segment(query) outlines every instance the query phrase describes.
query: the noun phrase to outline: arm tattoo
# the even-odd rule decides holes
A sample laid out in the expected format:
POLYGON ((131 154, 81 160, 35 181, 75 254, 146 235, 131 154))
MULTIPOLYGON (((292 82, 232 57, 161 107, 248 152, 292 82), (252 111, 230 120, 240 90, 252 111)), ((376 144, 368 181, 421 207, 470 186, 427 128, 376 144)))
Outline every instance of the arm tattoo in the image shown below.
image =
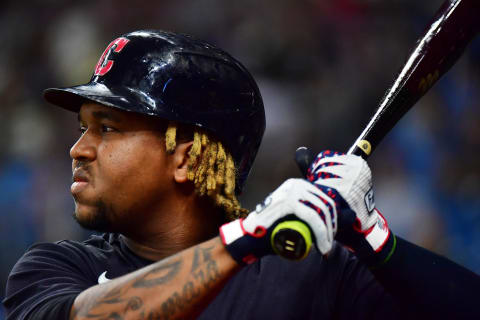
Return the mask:
POLYGON ((195 247, 191 271, 190 273, 195 281, 187 281, 184 285, 181 292, 176 291, 162 303, 160 312, 150 313, 150 317, 147 319, 170 319, 178 312, 183 310, 185 306, 187 306, 204 291, 209 290, 214 283, 220 278, 220 273, 216 261, 211 256, 211 250, 215 247, 208 247, 204 248, 200 247, 195 247), (200 261, 202 258, 204 265, 201 267, 200 261))
MULTIPOLYGON (((84 309, 80 310, 72 309, 72 319, 78 316, 93 319, 107 319, 118 320, 123 319, 125 314, 130 311, 138 311, 143 305, 143 301, 139 296, 128 297, 128 293, 130 286, 126 287, 114 287, 105 292, 100 298, 96 296, 86 300, 84 309), (100 313, 95 312, 100 306, 108 304, 106 305, 121 304, 126 304, 121 315, 117 312, 105 313, 100 312, 100 313)), ((173 279, 180 269, 182 262, 181 258, 164 264, 157 266, 133 282, 131 287, 136 288, 151 288, 168 282, 173 279)))
POLYGON ((196 299, 207 293, 221 277, 217 263, 212 256, 215 245, 209 247, 205 246, 198 246, 194 248, 191 266, 189 274, 184 280, 178 277, 184 262, 182 257, 167 260, 132 281, 129 285, 118 287, 105 286, 104 294, 87 297, 81 310, 72 309, 71 318, 84 317, 91 319, 101 319, 122 320, 129 312, 136 312, 136 318, 145 320, 150 319, 171 319, 195 303, 196 299), (144 289, 159 288, 172 282, 184 282, 182 286, 152 309, 147 308, 141 297, 130 295, 131 289, 144 289), (115 311, 103 312, 101 306, 119 304, 119 308, 115 308, 115 311))
POLYGON ((149 272, 133 283, 133 288, 149 288, 157 286, 168 282, 174 278, 179 271, 181 267, 182 261, 178 260, 169 263, 165 265, 161 265, 153 269, 149 272), (160 276, 156 275, 160 274, 160 276))
POLYGON ((193 277, 198 280, 199 280, 201 285, 203 285, 205 289, 209 289, 212 283, 214 283, 220 276, 216 262, 211 257, 211 251, 214 247, 202 248, 200 247, 195 249, 195 251, 201 251, 203 257, 203 261, 207 267, 204 269, 196 270, 192 270, 193 277))
POLYGON ((70 319, 73 319, 78 316, 81 317, 85 317, 91 319, 106 319, 119 320, 123 319, 127 312, 131 311, 135 311, 141 308, 143 304, 142 298, 136 296, 128 298, 122 298, 123 290, 117 288, 113 288, 106 293, 104 297, 97 300, 97 298, 89 299, 86 303, 87 307, 85 312, 78 312, 81 311, 74 308, 71 315, 70 319), (89 312, 100 306, 106 304, 116 304, 123 303, 126 302, 126 306, 121 314, 117 312, 105 313, 97 313, 89 312))

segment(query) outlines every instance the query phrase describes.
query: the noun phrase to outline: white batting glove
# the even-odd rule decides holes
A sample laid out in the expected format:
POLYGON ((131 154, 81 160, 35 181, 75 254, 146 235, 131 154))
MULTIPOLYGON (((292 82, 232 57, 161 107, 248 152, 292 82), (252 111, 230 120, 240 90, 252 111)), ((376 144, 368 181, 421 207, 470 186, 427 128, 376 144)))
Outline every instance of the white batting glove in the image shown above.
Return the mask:
POLYGON ((250 263, 267 254, 273 254, 270 239, 274 227, 281 221, 295 219, 303 221, 309 226, 315 237, 315 244, 322 254, 328 253, 331 249, 337 226, 337 214, 334 200, 308 181, 301 179, 288 179, 260 204, 244 219, 235 220, 220 227, 220 236, 227 249, 235 260, 241 264, 250 263))
MULTIPOLYGON (((355 251, 360 251, 364 254, 371 250, 376 253, 380 252, 387 242, 391 234, 386 220, 375 207, 372 185, 372 178, 370 169, 365 160, 358 156, 341 154, 329 151, 325 151, 319 154, 308 170, 307 178, 327 193, 339 195, 333 197, 336 201, 341 215, 344 213, 354 213, 354 223, 350 225, 339 225, 343 232, 339 232, 338 240, 355 251), (367 243, 369 248, 364 248, 367 243)), ((344 221, 342 216, 339 220, 344 221)))

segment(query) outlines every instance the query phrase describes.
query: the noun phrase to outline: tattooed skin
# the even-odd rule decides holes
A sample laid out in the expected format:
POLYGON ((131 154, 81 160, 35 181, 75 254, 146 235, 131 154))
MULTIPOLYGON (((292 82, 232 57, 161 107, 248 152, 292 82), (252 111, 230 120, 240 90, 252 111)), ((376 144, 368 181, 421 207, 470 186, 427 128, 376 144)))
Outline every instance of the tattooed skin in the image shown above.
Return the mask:
POLYGON ((192 264, 192 273, 195 279, 199 280, 201 284, 205 289, 209 289, 212 283, 214 283, 220 276, 216 263, 211 257, 210 251, 214 248, 213 247, 207 248, 199 248, 201 247, 195 249, 195 255, 202 255, 204 263, 206 264, 206 268, 202 269, 198 268, 194 269, 192 264))
POLYGON ((170 319, 177 311, 181 311, 187 305, 200 295, 203 290, 208 290, 215 281, 219 279, 220 275, 216 262, 212 258, 210 252, 213 248, 213 246, 208 248, 196 247, 194 252, 194 256, 190 273, 193 277, 195 281, 189 281, 185 283, 181 292, 175 291, 161 306, 161 311, 157 319, 170 319), (201 268, 199 260, 203 262, 202 267, 201 268))
POLYGON ((132 286, 135 288, 149 288, 164 284, 172 280, 176 276, 179 271, 182 261, 178 260, 172 262, 165 265, 161 265, 153 269, 153 270, 134 282, 132 286), (160 276, 157 275, 160 274, 160 276))
POLYGON ((85 318, 90 319, 125 319, 129 318, 142 319, 173 319, 187 311, 195 308, 195 304, 203 297, 207 296, 213 288, 217 287, 222 277, 217 262, 214 258, 212 252, 215 248, 217 243, 196 246, 186 254, 179 254, 149 266, 147 271, 135 276, 127 282, 118 284, 114 280, 98 287, 97 290, 103 287, 103 293, 92 295, 88 295, 82 304, 80 310, 72 309, 71 319, 85 318), (166 298, 161 299, 161 293, 171 292, 166 298))

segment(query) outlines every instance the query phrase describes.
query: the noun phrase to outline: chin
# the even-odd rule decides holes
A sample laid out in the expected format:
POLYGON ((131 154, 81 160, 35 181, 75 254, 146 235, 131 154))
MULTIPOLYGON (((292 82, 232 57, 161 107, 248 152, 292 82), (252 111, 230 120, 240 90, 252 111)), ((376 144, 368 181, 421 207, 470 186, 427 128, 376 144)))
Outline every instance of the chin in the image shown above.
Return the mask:
POLYGON ((106 232, 111 232, 111 222, 107 215, 106 208, 103 202, 100 201, 93 206, 87 206, 79 204, 75 201, 75 210, 72 217, 76 220, 79 225, 86 229, 95 231, 106 232))

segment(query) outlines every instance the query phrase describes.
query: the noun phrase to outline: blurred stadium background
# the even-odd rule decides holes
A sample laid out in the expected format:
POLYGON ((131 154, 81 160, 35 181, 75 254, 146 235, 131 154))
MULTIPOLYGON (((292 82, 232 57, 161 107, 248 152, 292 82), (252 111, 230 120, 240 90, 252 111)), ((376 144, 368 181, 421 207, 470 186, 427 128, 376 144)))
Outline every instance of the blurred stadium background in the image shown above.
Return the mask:
MULTIPOLYGON (((1 49, 0 59, 0 300, 3 296, 7 276, 14 263, 33 242, 66 239, 83 239, 89 235, 77 226, 71 217, 73 203, 69 191, 71 176, 69 149, 77 137, 76 117, 70 113, 46 104, 41 97, 42 89, 52 86, 67 86, 88 81, 94 66, 107 44, 120 34, 137 29, 161 29, 192 34, 222 47, 245 64, 257 80, 264 98, 267 115, 267 130, 256 162, 242 198, 243 205, 250 209, 286 178, 300 175, 292 159, 296 146, 305 145, 316 151, 327 149, 346 150, 368 121, 385 90, 390 84, 419 36, 443 0, 420 1, 412 0, 271 0, 129 1, 125 0, 87 1, 38 0, 34 1, 1 1, 0 8, 1 49)), ((454 67, 391 132, 369 161, 373 170, 377 207, 385 214, 393 230, 407 239, 444 255, 480 273, 480 39, 476 39, 454 67)))

